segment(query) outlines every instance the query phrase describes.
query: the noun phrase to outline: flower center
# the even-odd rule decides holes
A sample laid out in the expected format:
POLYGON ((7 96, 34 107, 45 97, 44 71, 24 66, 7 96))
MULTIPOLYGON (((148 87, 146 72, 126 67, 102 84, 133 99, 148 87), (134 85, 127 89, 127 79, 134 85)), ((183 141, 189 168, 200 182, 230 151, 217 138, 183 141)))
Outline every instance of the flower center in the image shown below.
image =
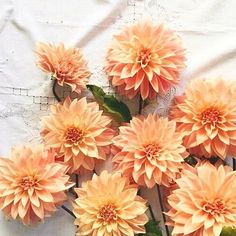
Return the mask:
POLYGON ((201 114, 201 119, 205 125, 206 122, 207 123, 214 124, 219 121, 219 117, 220 113, 217 109, 213 108, 209 108, 207 109, 203 112, 201 114))
POLYGON ((213 203, 209 202, 205 202, 203 205, 203 210, 208 213, 212 215, 226 214, 224 213, 226 213, 226 209, 224 205, 221 200, 215 200, 213 203))
POLYGON ((73 128, 68 128, 65 135, 66 141, 72 143, 79 143, 81 141, 83 134, 83 132, 79 129, 75 127, 71 127, 73 128))
POLYGON ((98 218, 102 219, 103 221, 108 223, 112 221, 112 220, 116 220, 117 218, 117 216, 116 211, 114 206, 110 204, 108 204, 104 206, 100 209, 99 213, 98 218))
POLYGON ((19 184, 24 190, 28 190, 30 188, 35 186, 36 184, 36 183, 35 179, 31 176, 25 176, 27 177, 23 177, 20 182, 19 184))
POLYGON ((146 157, 149 159, 157 158, 159 156, 159 152, 160 148, 159 145, 155 144, 148 144, 150 145, 146 145, 145 148, 146 157))
POLYGON ((140 63, 142 67, 143 67, 147 66, 149 62, 151 59, 151 54, 150 49, 140 49, 142 50, 138 51, 136 59, 136 62, 140 63))

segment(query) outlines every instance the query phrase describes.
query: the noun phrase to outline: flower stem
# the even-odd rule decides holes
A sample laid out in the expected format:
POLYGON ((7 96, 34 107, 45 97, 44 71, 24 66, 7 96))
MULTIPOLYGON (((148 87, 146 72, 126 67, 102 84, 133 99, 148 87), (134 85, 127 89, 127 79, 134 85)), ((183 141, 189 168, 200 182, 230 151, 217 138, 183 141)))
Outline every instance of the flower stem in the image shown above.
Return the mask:
POLYGON ((162 215, 164 223, 167 236, 170 236, 170 234, 168 226, 166 224, 166 217, 164 213, 165 209, 164 211, 164 207, 161 195, 160 187, 157 183, 157 188, 159 200, 160 205, 162 213, 162 215))
POLYGON ((236 170, 236 159, 233 158, 233 170, 236 170))
POLYGON ((148 206, 151 217, 153 221, 156 221, 152 208, 150 204, 148 206))
POLYGON ((72 186, 68 191, 76 198, 78 197, 75 191, 74 190, 72 186))
POLYGON ((73 212, 63 205, 60 207, 72 216, 72 217, 76 218, 76 217, 73 212))
POLYGON ((57 81, 58 80, 54 79, 53 86, 52 88, 53 94, 58 102, 61 102, 61 100, 59 96, 57 95, 56 90, 57 81))
POLYGON ((75 174, 76 182, 76 188, 80 187, 79 186, 79 178, 78 174, 75 174))
POLYGON ((139 105, 138 114, 142 114, 143 104, 143 100, 140 94, 139 101, 139 105))

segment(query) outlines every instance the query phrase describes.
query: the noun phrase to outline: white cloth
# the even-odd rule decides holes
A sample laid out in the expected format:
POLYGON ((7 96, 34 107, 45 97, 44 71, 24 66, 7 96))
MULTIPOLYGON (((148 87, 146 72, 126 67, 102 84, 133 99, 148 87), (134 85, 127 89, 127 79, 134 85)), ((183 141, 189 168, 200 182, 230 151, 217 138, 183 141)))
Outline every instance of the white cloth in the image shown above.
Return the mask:
MULTIPOLYGON (((110 42, 112 35, 117 32, 125 25, 147 16, 151 16, 155 22, 165 21, 182 36, 184 44, 187 49, 187 67, 182 76, 182 84, 176 89, 172 89, 166 96, 159 98, 158 107, 151 105, 143 112, 155 110, 162 115, 166 113, 168 105, 174 94, 181 93, 185 84, 191 79, 198 76, 211 77, 222 76, 226 78, 236 78, 236 16, 235 12, 236 0, 187 0, 175 0, 169 1, 161 0, 41 0, 0 0, 0 131, 0 155, 6 155, 12 145, 17 145, 27 142, 39 142, 39 117, 48 113, 48 106, 54 102, 48 78, 42 74, 35 65, 35 57, 33 51, 38 41, 45 41, 55 43, 63 42, 69 46, 75 45, 82 48, 85 56, 88 60, 90 68, 93 74, 89 82, 108 87, 108 82, 103 70, 105 53, 110 42)), ((45 223, 32 227, 26 227, 15 221, 6 222, 0 214, 0 236, 7 236, 57 236, 74 235, 75 229, 73 225, 73 218, 60 209, 53 217, 46 219, 45 223)), ((159 206, 156 195, 149 191, 143 193, 149 197, 155 209, 155 214, 158 220, 162 220, 159 206)), ((134 102, 128 102, 134 111, 138 108, 134 102)))

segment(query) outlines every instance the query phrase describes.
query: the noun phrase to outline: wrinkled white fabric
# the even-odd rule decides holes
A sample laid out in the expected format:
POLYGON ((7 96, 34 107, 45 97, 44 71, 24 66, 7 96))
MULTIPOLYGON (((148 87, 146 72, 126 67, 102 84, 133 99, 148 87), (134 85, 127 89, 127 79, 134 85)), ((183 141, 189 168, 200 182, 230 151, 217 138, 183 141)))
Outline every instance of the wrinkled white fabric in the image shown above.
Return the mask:
MULTIPOLYGON (((117 32, 125 25, 133 22, 144 17, 150 17, 156 22, 166 22, 182 36, 184 44, 187 49, 187 67, 182 76, 181 85, 173 89, 164 97, 159 97, 158 104, 153 104, 144 109, 144 113, 156 110, 161 116, 166 114, 172 97, 181 92, 190 79, 200 76, 207 77, 215 77, 222 76, 226 78, 236 78, 236 16, 235 12, 236 6, 236 0, 175 0, 169 1, 161 0, 35 0, 0 0, 0 131, 0 155, 6 155, 12 145, 18 145, 27 142, 39 142, 39 117, 48 113, 49 106, 55 102, 51 92, 51 82, 35 65, 34 49, 37 42, 44 41, 55 43, 63 42, 67 45, 80 47, 89 62, 89 66, 93 74, 89 82, 108 88, 108 82, 103 70, 105 54, 113 33, 117 32)), ((74 235, 75 229, 73 225, 73 218, 60 209, 53 217, 45 220, 45 224, 41 224, 34 227, 25 227, 21 223, 13 221, 6 222, 0 214, 0 236, 57 236, 74 235)), ((155 214, 158 220, 162 220, 160 209, 155 190, 143 192, 144 196, 148 196, 155 210, 155 214)), ((137 101, 128 102, 134 114, 137 110, 137 101)))

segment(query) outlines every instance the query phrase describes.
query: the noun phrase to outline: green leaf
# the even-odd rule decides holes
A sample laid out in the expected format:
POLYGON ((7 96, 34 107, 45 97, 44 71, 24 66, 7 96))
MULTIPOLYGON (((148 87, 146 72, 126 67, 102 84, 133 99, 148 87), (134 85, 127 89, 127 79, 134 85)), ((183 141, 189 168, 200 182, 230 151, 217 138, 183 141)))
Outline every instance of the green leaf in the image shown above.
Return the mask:
POLYGON ((236 234, 236 228, 228 227, 224 227, 220 235, 221 236, 235 236, 236 234))
POLYGON ((116 99, 115 96, 106 94, 101 88, 95 85, 87 85, 87 87, 92 93, 96 101, 100 104, 102 108, 117 120, 117 121, 122 122, 129 122, 132 118, 130 111, 126 104, 116 99))
POLYGON ((95 99, 98 103, 102 105, 104 101, 104 96, 106 95, 104 91, 103 92, 102 88, 99 87, 94 85, 87 85, 87 87, 92 93, 95 99))
POLYGON ((147 234, 138 234, 141 236, 163 236, 162 232, 159 226, 159 222, 158 222, 151 220, 145 225, 146 233, 147 234))

